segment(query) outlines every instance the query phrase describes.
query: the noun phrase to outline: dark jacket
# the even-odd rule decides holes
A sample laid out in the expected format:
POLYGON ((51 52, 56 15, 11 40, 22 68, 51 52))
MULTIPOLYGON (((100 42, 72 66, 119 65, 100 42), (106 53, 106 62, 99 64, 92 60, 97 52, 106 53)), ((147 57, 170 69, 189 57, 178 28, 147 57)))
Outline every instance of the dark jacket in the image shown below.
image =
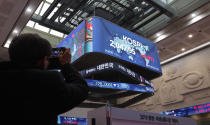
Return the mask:
POLYGON ((87 98, 88 94, 88 89, 87 84, 83 78, 79 74, 70 64, 66 64, 61 68, 62 73, 55 71, 46 71, 38 69, 24 68, 20 68, 13 65, 7 62, 2 62, 4 63, 0 63, 0 80, 1 85, 0 89, 1 93, 1 111, 0 111, 3 116, 1 119, 9 125, 10 124, 45 125, 57 125, 57 115, 68 111, 81 103, 87 98))

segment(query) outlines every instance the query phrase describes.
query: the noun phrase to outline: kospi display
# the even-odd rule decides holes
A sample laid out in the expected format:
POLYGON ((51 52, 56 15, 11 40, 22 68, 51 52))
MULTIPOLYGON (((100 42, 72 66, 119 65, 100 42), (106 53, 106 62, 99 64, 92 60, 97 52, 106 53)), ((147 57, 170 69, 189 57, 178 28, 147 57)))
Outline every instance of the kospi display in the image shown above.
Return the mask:
POLYGON ((104 63, 108 60, 108 61, 117 62, 126 66, 127 66, 136 72, 139 73, 146 78, 150 80, 157 77, 161 76, 162 74, 158 53, 157 46, 152 42, 136 34, 121 27, 99 17, 91 17, 84 21, 64 39, 57 47, 62 47, 71 48, 72 59, 72 63, 80 70, 89 68, 89 67, 104 63))

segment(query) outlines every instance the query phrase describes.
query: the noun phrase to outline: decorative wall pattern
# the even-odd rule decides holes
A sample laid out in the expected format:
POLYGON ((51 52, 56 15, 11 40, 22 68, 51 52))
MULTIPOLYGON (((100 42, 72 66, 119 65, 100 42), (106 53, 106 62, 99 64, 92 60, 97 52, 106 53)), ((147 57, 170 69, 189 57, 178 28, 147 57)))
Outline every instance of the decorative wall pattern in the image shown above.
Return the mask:
MULTIPOLYGON (((198 52, 194 53, 190 54, 179 59, 169 63, 162 66, 163 74, 162 76, 154 80, 153 81, 155 90, 155 94, 151 97, 135 104, 129 107, 128 108, 136 110, 141 110, 153 112, 160 112, 173 109, 186 107, 199 104, 210 102, 210 54, 209 56, 210 51, 210 47, 197 51, 198 52)), ((119 102, 123 100, 122 98, 119 102)))
POLYGON ((185 87, 188 89, 194 89, 200 87, 198 86, 202 86, 204 80, 203 76, 204 77, 200 72, 191 72, 187 74, 183 77, 183 82, 185 87))

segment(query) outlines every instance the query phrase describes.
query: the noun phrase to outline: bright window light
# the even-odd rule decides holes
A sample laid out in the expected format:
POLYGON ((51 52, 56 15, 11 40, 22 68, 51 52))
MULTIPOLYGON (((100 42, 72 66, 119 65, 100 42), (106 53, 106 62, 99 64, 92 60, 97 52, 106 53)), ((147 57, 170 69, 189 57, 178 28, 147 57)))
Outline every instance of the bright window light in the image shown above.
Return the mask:
POLYGON ((57 19, 56 17, 55 22, 58 22, 58 18, 57 19))
POLYGON ((26 25, 26 26, 31 27, 33 28, 35 23, 34 21, 29 20, 27 24, 26 25))
POLYGON ((60 32, 55 30, 51 30, 50 33, 51 34, 59 37, 63 37, 64 34, 60 32))
POLYGON ((165 4, 169 4, 173 2, 175 0, 160 0, 165 4))
POLYGON ((58 3, 57 7, 60 7, 61 5, 62 4, 58 3))
POLYGON ((61 23, 67 18, 63 17, 60 19, 60 21, 61 23))
POLYGON ((168 5, 169 4, 173 2, 174 1, 176 0, 167 0, 168 5))
POLYGON ((167 0, 160 0, 164 3, 167 4, 167 0))
POLYGON ((65 38, 69 35, 66 34, 64 34, 64 38, 65 38))
POLYGON ((56 6, 47 18, 50 19, 58 9, 56 6))
POLYGON ((46 0, 47 2, 51 3, 55 0, 46 0))
POLYGON ((19 31, 16 29, 12 32, 15 34, 18 34, 19 31))
POLYGON ((38 24, 39 23, 36 23, 34 28, 47 33, 49 32, 49 28, 46 27, 38 24))
POLYGON ((49 7, 51 5, 47 3, 44 3, 44 4, 39 15, 42 16, 43 16, 43 15, 49 7))
POLYGON ((9 46, 12 41, 12 39, 8 39, 4 45, 4 47, 9 48, 9 46))
POLYGON ((10 43, 6 43, 5 45, 4 43, 4 47, 9 48, 10 43))
POLYGON ((42 9, 43 3, 42 1, 41 3, 37 9, 36 8, 35 14, 37 14, 38 15, 40 11, 41 7, 42 9))

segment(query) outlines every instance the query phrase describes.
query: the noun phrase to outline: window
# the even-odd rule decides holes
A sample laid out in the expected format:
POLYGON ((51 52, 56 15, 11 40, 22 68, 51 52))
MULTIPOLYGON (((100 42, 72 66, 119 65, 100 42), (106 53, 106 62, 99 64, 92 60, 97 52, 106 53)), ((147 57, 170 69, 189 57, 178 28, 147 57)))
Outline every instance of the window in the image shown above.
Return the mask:
POLYGON ((42 7, 44 3, 42 1, 41 3, 37 9, 36 8, 35 14, 39 15, 37 14, 39 14, 42 7))
POLYGON ((47 18, 50 19, 58 9, 57 7, 53 9, 53 10, 47 18))
POLYGON ((44 4, 39 15, 41 15, 41 16, 45 13, 48 8, 49 8, 50 4, 46 3, 44 3, 44 4))
POLYGON ((27 24, 26 25, 26 26, 31 27, 33 28, 35 23, 34 21, 29 20, 27 24))
POLYGON ((46 0, 47 2, 51 3, 55 0, 46 0))
POLYGON ((50 29, 44 26, 40 25, 37 23, 36 23, 34 28, 44 32, 48 33, 50 29))
POLYGON ((50 33, 51 34, 59 37, 63 37, 64 34, 60 32, 55 30, 51 30, 50 33))
POLYGON ((6 43, 4 46, 4 47, 9 48, 10 43, 6 43))
POLYGON ((174 1, 176 0, 160 0, 165 4, 169 4, 173 2, 174 1))

